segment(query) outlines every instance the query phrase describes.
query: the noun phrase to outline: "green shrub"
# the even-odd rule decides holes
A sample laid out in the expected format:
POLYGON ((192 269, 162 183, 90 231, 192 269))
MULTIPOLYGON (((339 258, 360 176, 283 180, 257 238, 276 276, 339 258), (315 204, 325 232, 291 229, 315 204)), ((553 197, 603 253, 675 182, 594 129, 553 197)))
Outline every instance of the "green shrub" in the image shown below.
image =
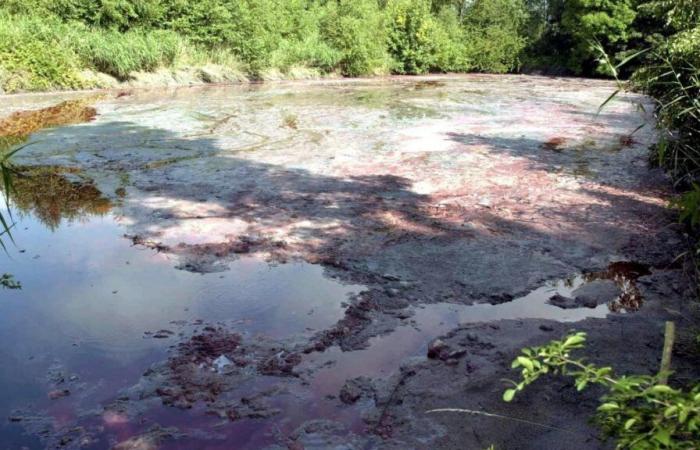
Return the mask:
POLYGON ((636 15, 631 0, 571 0, 564 11, 561 20, 561 26, 572 38, 572 47, 567 66, 576 73, 595 72, 610 75, 596 62, 597 52, 593 44, 595 41, 600 42, 609 54, 615 54, 625 49, 624 45, 630 37, 631 27, 636 15))
POLYGON ((434 37, 436 44, 436 52, 432 66, 432 70, 442 72, 462 72, 472 70, 472 66, 467 48, 467 37, 464 28, 460 23, 458 13, 453 7, 449 6, 440 9, 436 16, 437 28, 434 37))
POLYGON ((440 45, 445 45, 446 37, 440 26, 431 13, 431 4, 429 0, 388 0, 386 7, 388 38, 388 51, 396 62, 395 71, 404 74, 422 74, 437 66, 437 55, 441 53, 440 45))
POLYGON ((279 69, 284 72, 288 71, 291 67, 301 66, 317 68, 323 72, 331 72, 339 63, 341 56, 340 52, 334 49, 320 38, 316 33, 303 40, 282 40, 271 54, 268 61, 270 66, 279 69))
POLYGON ((206 54, 223 55, 244 65, 245 72, 254 77, 278 71, 286 73, 305 67, 316 73, 337 71, 348 77, 392 72, 414 74, 437 72, 476 70, 498 72, 512 70, 518 66, 517 54, 523 46, 522 0, 477 0, 473 3, 444 0, 0 0, 4 41, 0 46, 0 76, 5 90, 68 88, 87 86, 78 74, 85 68, 107 73, 125 81, 134 71, 150 71, 177 63, 186 48, 186 59, 206 59, 206 54))
POLYGON ((193 44, 209 47, 214 47, 228 45, 235 40, 235 29, 234 16, 230 9, 226 7, 222 1, 214 0, 203 0, 198 2, 172 1, 166 8, 165 17, 168 27, 179 33, 188 37, 193 44))
POLYGON ((14 92, 20 90, 36 90, 71 89, 85 87, 79 75, 79 62, 74 52, 62 44, 63 38, 69 31, 69 27, 57 20, 50 17, 43 18, 23 16, 15 16, 0 12, 0 87, 7 92, 14 92))
POLYGON ((339 58, 337 62, 343 75, 350 76, 356 76, 376 73, 385 71, 388 61, 385 44, 386 37, 383 25, 383 14, 375 0, 341 0, 329 2, 326 6, 320 25, 323 39, 331 45, 338 53, 339 58))
POLYGON ((79 21, 85 24, 124 31, 135 27, 156 25, 161 22, 164 11, 164 0, 3 0, 0 5, 4 9, 14 14, 43 16, 52 15, 59 18, 63 21, 79 21))
POLYGON ((467 11, 465 19, 465 34, 467 57, 473 69, 479 71, 501 73, 512 71, 517 69, 519 65, 519 56, 527 44, 522 29, 528 16, 523 0, 476 0, 467 11))

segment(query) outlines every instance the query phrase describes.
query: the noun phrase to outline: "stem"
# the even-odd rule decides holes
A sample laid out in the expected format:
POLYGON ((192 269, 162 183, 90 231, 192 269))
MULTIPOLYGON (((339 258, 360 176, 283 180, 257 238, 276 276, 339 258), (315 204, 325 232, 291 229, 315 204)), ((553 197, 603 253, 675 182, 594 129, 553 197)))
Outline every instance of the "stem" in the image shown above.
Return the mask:
POLYGON ((574 434, 584 434, 577 431, 562 428, 544 424, 524 419, 492 413, 467 409, 453 408, 442 408, 440 409, 429 410, 425 412, 428 413, 453 412, 476 415, 509 420, 539 427, 561 431, 574 434))
POLYGON ((659 384, 667 385, 668 381, 668 376, 670 372, 672 351, 675 338, 675 324, 672 320, 665 323, 665 330, 663 350, 659 374, 659 384))
MULTIPOLYGON (((562 357, 562 361, 563 361, 567 364, 575 366, 581 369, 585 372, 590 372, 590 369, 578 361, 574 360, 571 360, 565 357, 562 357)), ((614 385, 618 384, 618 381, 608 376, 604 376, 599 379, 606 381, 609 384, 614 384, 614 385)))

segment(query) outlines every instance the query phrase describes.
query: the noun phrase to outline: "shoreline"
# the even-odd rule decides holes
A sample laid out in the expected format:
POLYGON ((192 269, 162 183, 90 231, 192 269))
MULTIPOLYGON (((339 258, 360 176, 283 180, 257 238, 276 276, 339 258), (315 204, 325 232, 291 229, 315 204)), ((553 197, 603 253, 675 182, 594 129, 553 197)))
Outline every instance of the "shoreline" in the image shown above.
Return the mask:
POLYGON ((354 84, 369 83, 373 82, 380 83, 403 82, 412 80, 421 81, 479 78, 489 79, 496 78, 523 78, 569 80, 573 81, 580 80, 613 85, 615 80, 574 76, 518 73, 508 74, 484 73, 479 72, 465 73, 456 73, 441 73, 417 75, 385 75, 361 77, 326 76, 305 78, 301 77, 297 78, 248 79, 239 81, 226 81, 208 82, 204 81, 178 82, 173 78, 175 82, 155 83, 137 79, 131 81, 123 82, 113 86, 71 90, 28 91, 8 93, 0 93, 0 98, 35 97, 50 95, 108 93, 117 91, 144 91, 204 87, 235 87, 258 86, 303 85, 354 84))

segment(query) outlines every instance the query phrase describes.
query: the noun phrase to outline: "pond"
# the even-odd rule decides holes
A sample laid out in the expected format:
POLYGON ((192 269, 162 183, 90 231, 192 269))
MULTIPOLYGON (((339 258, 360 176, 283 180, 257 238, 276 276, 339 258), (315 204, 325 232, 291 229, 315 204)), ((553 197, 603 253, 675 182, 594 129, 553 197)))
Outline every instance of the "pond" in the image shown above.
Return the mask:
POLYGON ((605 114, 595 115, 611 86, 606 82, 528 77, 466 76, 222 87, 9 97, 0 116, 32 108, 49 128, 31 128, 17 138, 30 144, 17 155, 18 174, 11 204, 15 227, 0 273, 11 273, 22 288, 0 290, 0 339, 9 344, 2 347, 0 415, 9 419, 0 426, 0 439, 7 448, 258 448, 292 444, 302 425, 330 419, 343 427, 323 429, 345 443, 369 431, 375 404, 352 379, 386 380, 397 373, 406 360, 426 357, 438 337, 465 323, 534 320, 573 322, 634 312, 644 305, 635 281, 649 273, 647 266, 627 263, 644 255, 628 245, 645 232, 650 214, 662 214, 663 199, 639 188, 644 169, 634 163, 655 134, 647 128, 624 140, 646 117, 635 108, 636 96, 622 96, 605 114), (89 105, 63 123, 44 108, 69 98, 89 105), (621 175, 618 167, 634 167, 621 175))

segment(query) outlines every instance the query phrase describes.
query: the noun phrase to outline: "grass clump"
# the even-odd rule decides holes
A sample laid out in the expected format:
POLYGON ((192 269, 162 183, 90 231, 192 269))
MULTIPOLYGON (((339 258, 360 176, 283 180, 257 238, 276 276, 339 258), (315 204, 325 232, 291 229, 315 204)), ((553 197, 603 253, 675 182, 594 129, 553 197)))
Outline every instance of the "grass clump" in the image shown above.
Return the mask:
POLYGON ((76 54, 81 61, 83 66, 111 75, 122 81, 129 79, 132 73, 142 71, 151 72, 161 67, 173 66, 182 51, 183 45, 181 38, 175 32, 164 30, 142 31, 144 30, 121 32, 114 30, 101 30, 80 30, 72 36, 71 43, 76 54))

